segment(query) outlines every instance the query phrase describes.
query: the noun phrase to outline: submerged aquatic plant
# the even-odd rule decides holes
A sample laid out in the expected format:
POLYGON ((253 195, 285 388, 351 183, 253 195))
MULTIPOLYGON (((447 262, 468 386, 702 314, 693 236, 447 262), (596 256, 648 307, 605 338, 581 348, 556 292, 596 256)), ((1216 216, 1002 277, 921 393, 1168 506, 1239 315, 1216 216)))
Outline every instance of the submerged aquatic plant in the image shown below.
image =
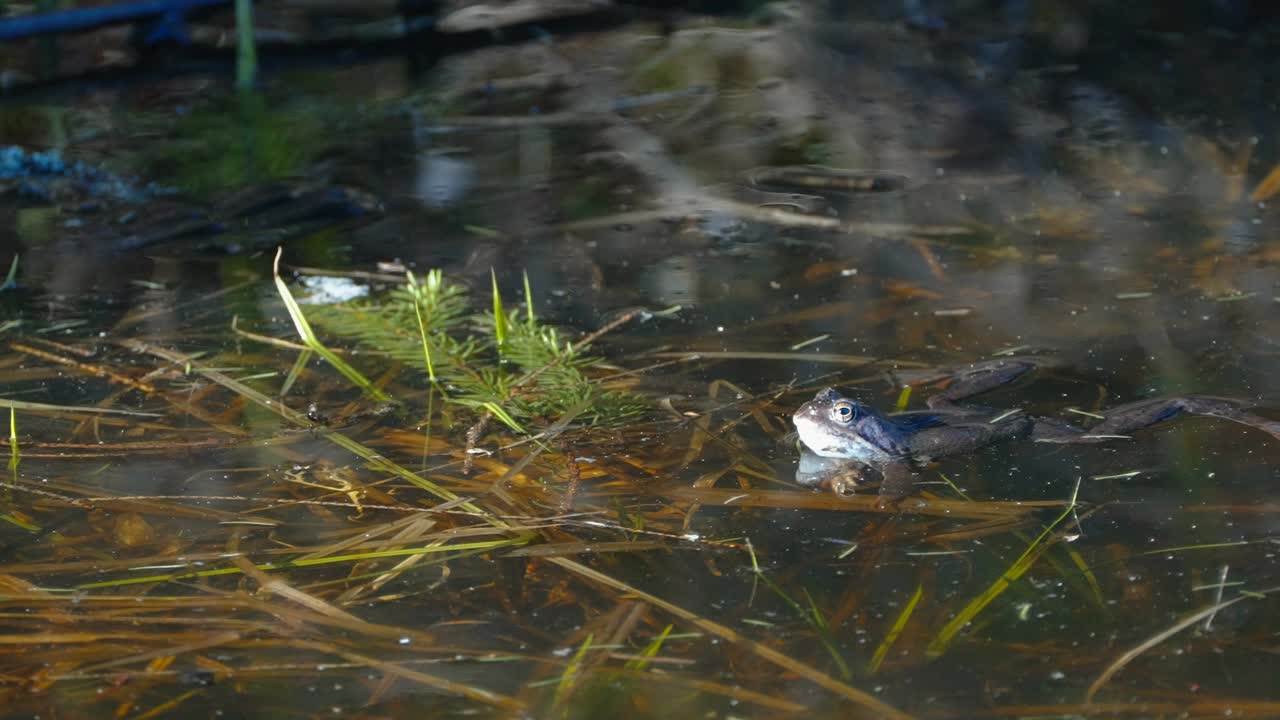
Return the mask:
POLYGON ((588 424, 616 424, 645 410, 642 400, 629 393, 605 388, 588 374, 591 367, 601 362, 564 337, 560 331, 538 319, 532 308, 532 292, 525 281, 526 308, 505 308, 495 282, 491 313, 474 313, 465 287, 446 281, 438 268, 419 278, 410 272, 405 284, 378 298, 308 309, 308 316, 327 330, 414 367, 420 367, 448 401, 486 411, 520 432, 524 421, 552 421, 573 410, 588 424))
POLYGON ((173 121, 167 120, 162 126, 147 118, 139 119, 137 132, 161 132, 165 139, 147 146, 141 153, 148 175, 197 195, 211 194, 265 181, 296 177, 329 147, 327 129, 341 110, 330 106, 305 105, 300 101, 287 103, 252 92, 244 92, 232 97, 211 102, 173 121))

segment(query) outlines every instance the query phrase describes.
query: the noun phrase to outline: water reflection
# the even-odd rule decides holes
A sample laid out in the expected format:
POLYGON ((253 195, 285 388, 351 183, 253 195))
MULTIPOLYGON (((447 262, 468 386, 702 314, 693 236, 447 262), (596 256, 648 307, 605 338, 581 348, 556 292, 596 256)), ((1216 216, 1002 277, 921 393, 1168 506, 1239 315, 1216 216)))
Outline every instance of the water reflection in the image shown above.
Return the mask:
POLYGON ((443 151, 428 151, 419 156, 419 164, 415 196, 420 199, 429 207, 436 209, 446 208, 462 201, 472 189, 474 169, 466 159, 453 156, 443 151))

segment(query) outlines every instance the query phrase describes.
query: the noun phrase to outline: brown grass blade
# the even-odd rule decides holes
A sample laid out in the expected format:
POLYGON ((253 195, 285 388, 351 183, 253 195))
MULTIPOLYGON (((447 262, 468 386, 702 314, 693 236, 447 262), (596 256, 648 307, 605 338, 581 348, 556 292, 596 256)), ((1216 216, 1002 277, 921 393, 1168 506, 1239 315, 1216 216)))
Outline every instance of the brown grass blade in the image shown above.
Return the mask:
POLYGON ((508 696, 407 668, 397 663, 381 660, 346 650, 334 645, 319 642, 297 640, 290 644, 336 655, 398 677, 446 692, 499 708, 523 714, 525 706, 522 702, 508 696))
POLYGON ((744 490, 684 487, 668 489, 664 494, 673 500, 699 502, 707 506, 787 508, 849 512, 940 516, 958 519, 977 520, 996 520, 1027 517, 1039 509, 1065 506, 1065 501, 994 502, 971 502, 913 497, 897 502, 888 502, 875 495, 858 495, 843 497, 815 492, 744 490))
MULTIPOLYGON (((219 371, 199 366, 188 356, 134 340, 123 340, 121 344, 138 352, 143 352, 176 363, 190 365, 192 370, 254 403, 281 416, 298 427, 310 428, 312 424, 304 415, 257 391, 219 371)), ((319 435, 365 459, 373 467, 398 476, 446 501, 458 500, 458 495, 429 481, 358 442, 336 431, 327 431, 319 435)), ((462 507, 480 516, 493 525, 500 527, 505 524, 474 504, 466 503, 462 507)))
POLYGON ((1123 653, 1107 667, 1099 677, 1091 684, 1086 693, 1085 702, 1090 703, 1098 691, 1117 673, 1139 656, 1170 637, 1229 606, 1249 597, 1242 595, 1231 600, 1211 605, 1183 618, 1173 625, 1150 637, 1123 653))

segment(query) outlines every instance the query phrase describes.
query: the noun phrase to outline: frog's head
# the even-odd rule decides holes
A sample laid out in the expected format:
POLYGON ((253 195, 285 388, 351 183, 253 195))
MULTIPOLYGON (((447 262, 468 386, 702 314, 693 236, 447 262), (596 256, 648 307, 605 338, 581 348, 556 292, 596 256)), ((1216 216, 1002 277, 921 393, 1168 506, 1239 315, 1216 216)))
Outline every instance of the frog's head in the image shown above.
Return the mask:
POLYGON ((845 398, 832 388, 827 388, 817 393, 813 399, 801 405, 792 418, 802 442, 816 454, 824 457, 853 458, 869 463, 881 460, 886 453, 878 439, 880 427, 884 419, 871 407, 845 398))

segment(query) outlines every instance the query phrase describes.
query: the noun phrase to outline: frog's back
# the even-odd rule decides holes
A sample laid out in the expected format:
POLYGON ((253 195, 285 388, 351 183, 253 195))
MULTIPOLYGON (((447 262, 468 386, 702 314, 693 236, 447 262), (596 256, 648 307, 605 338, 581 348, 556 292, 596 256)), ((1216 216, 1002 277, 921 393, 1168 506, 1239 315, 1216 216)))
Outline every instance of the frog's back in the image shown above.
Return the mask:
POLYGON ((921 463, 944 457, 969 453, 997 443, 1030 436, 1035 427, 1035 420, 1025 415, 1018 415, 994 421, 976 421, 926 427, 910 435, 909 450, 911 457, 921 463))

